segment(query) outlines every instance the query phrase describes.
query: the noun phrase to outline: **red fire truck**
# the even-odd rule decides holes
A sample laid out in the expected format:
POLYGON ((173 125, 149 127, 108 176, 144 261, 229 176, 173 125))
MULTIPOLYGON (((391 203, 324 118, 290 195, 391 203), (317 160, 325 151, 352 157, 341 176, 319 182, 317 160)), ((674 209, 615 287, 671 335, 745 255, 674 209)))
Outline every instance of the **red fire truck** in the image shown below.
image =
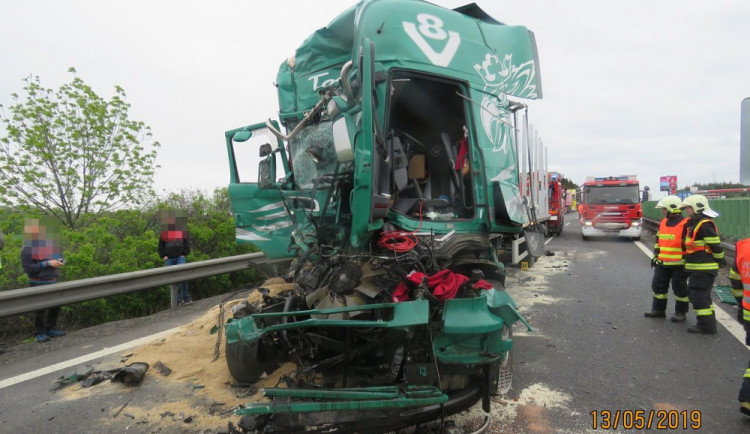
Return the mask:
POLYGON ((635 175, 625 175, 623 176, 595 177, 588 177, 582 188, 582 196, 579 208, 582 237, 585 241, 589 237, 600 236, 611 236, 628 237, 634 240, 640 239, 642 228, 642 211, 639 193, 639 183, 635 175))
POLYGON ((547 223, 548 231, 551 235, 555 235, 559 236, 562 231, 564 226, 565 202, 566 190, 564 190, 558 173, 554 172, 550 172, 548 175, 548 193, 549 206, 548 206, 550 217, 547 223))

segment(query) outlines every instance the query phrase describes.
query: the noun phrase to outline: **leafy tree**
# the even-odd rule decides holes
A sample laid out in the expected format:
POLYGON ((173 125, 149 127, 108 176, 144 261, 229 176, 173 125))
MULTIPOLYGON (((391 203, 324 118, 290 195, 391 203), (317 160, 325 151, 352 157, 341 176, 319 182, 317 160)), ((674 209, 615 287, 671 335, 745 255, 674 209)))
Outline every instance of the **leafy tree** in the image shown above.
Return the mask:
POLYGON ((107 101, 99 96, 75 74, 75 69, 69 68, 75 77, 56 91, 42 87, 39 77, 29 76, 24 79, 26 99, 12 93, 13 104, 8 107, 8 115, 0 109, 0 119, 5 125, 6 135, 0 138, 0 204, 17 206, 23 209, 36 209, 59 220, 69 228, 80 227, 87 213, 100 213, 138 204, 153 196, 152 181, 155 171, 159 166, 154 165, 159 143, 153 140, 148 125, 128 119, 129 104, 125 102, 125 92, 120 86, 115 86, 115 95, 107 101))
POLYGON ((567 189, 576 189, 576 191, 579 187, 579 185, 574 183, 574 182, 567 178, 561 175, 560 179, 563 189, 569 190, 567 189))

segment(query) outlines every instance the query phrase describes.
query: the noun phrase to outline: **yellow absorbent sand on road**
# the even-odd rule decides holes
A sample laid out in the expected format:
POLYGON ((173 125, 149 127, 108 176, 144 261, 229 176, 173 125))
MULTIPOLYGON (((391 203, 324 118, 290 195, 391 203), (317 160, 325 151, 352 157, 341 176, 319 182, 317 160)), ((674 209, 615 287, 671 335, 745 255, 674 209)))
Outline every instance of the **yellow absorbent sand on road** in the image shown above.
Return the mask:
MULTIPOLYGON (((132 354, 128 354, 126 363, 145 362, 151 367, 139 387, 126 390, 130 400, 123 412, 145 424, 165 424, 165 414, 175 414, 168 419, 192 416, 191 429, 223 427, 234 416, 231 409, 252 401, 256 402, 268 400, 258 391, 265 387, 284 387, 282 379, 297 369, 293 363, 287 363, 264 376, 251 389, 232 387, 236 382, 229 373, 225 355, 225 340, 216 331, 219 326, 220 306, 216 305, 194 321, 180 327, 173 333, 163 338, 135 349, 132 354), (139 399, 139 389, 158 388, 167 388, 166 402, 153 403, 148 399, 139 399), (161 374, 153 367, 159 362, 172 370, 167 376, 161 374), (221 404, 212 410, 207 403, 221 404), (218 341, 218 358, 214 360, 218 341)), ((123 392, 123 385, 106 382, 87 388, 76 386, 65 388, 63 399, 90 399, 91 395, 123 392)), ((271 295, 293 288, 281 279, 270 279, 260 287, 266 288, 271 295)), ((231 307, 244 301, 234 300, 224 304, 224 323, 232 314, 231 307)), ((261 299, 262 295, 254 290, 246 299, 249 304, 261 299)))

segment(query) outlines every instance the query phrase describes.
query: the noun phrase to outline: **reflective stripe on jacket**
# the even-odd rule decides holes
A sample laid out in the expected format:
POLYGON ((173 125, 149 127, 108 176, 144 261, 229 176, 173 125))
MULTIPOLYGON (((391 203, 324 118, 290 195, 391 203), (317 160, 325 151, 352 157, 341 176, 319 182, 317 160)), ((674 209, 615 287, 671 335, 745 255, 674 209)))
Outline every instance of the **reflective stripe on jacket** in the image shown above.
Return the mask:
POLYGON ((683 237, 685 226, 689 220, 685 217, 673 226, 667 226, 669 218, 663 218, 657 236, 658 254, 657 258, 663 262, 663 265, 681 265, 685 263, 684 256, 683 237))
POLYGON ((719 268, 718 261, 724 258, 724 252, 720 245, 720 240, 716 226, 712 220, 699 216, 700 219, 694 227, 690 224, 696 220, 691 218, 688 224, 687 233, 685 241, 685 271, 706 271, 715 274, 719 268))
POLYGON ((743 313, 743 317, 746 322, 750 322, 750 238, 747 238, 736 243, 736 257, 735 261, 737 270, 741 280, 744 291, 742 302, 743 313))

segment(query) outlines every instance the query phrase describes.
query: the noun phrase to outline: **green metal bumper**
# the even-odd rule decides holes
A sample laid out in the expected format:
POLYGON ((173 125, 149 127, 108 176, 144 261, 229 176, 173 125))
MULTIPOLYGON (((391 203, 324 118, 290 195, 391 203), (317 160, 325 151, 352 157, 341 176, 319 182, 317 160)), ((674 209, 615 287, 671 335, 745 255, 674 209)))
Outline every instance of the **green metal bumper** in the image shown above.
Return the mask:
POLYGON ((429 320, 429 303, 426 299, 406 302, 355 306, 327 309, 315 309, 300 311, 255 314, 238 320, 230 321, 226 326, 226 337, 228 345, 239 341, 251 342, 259 339, 266 334, 286 330, 315 327, 353 327, 402 328, 427 324, 429 320), (389 320, 357 320, 353 319, 339 320, 334 320, 323 318, 310 318, 303 320, 271 325, 264 328, 258 328, 257 320, 287 317, 326 316, 337 313, 348 312, 363 312, 381 309, 387 310, 389 320))
POLYGON ((403 390, 398 386, 316 390, 292 389, 263 389, 264 396, 272 398, 284 398, 286 402, 274 403, 248 403, 245 408, 239 409, 234 413, 241 415, 249 415, 275 413, 303 413, 327 411, 341 411, 352 410, 357 411, 400 408, 404 408, 444 403, 450 398, 435 387, 423 386, 409 386, 403 390), (292 400, 305 400, 296 402, 292 400))

